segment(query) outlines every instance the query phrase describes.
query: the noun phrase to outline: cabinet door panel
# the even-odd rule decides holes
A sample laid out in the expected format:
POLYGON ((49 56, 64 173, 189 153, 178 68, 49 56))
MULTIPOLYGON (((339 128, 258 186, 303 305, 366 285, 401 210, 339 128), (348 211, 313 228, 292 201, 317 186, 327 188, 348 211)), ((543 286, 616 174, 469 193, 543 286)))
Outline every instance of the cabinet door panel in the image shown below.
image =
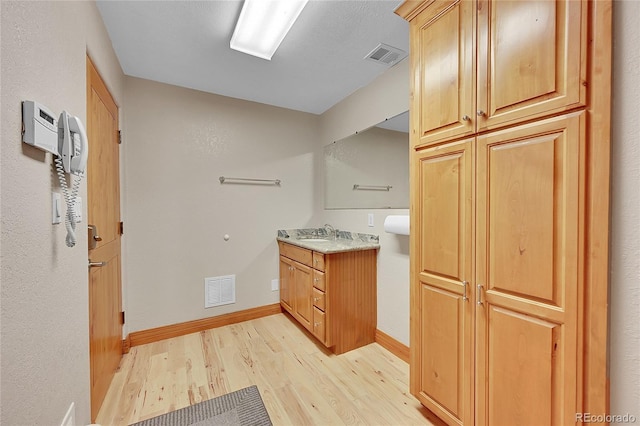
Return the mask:
POLYGON ((480 1, 478 9, 478 110, 485 114, 478 117, 478 130, 490 129, 503 125, 563 111, 586 104, 586 2, 578 0, 542 1, 480 1))
POLYGON ((532 139, 490 146, 487 153, 489 182, 487 190, 490 194, 489 217, 489 271, 488 282, 494 284, 496 289, 552 303, 557 299, 556 281, 553 276, 554 258, 558 255, 554 241, 557 237, 555 223, 558 218, 555 208, 563 192, 562 176, 555 176, 555 171, 562 171, 565 145, 559 140, 563 133, 556 133, 532 139))
POLYGON ((294 306, 296 317, 308 330, 312 330, 313 309, 312 302, 313 279, 312 269, 305 265, 295 262, 295 308, 294 306))
POLYGON ((466 424, 472 421, 472 380, 473 334, 471 330, 473 307, 472 303, 473 291, 466 281, 471 279, 472 268, 473 226, 472 216, 473 190, 473 140, 468 140, 426 149, 414 155, 413 169, 414 180, 417 184, 414 190, 411 215, 415 231, 412 235, 413 258, 411 332, 412 345, 411 382, 412 393, 427 407, 450 423, 466 424))
POLYGON ((293 273, 293 262, 289 259, 283 256, 280 256, 280 267, 279 271, 280 279, 280 298, 281 304, 285 309, 291 313, 293 312, 293 305, 292 294, 294 274, 293 273))
POLYGON ((421 282, 421 329, 422 339, 425 343, 422 349, 420 387, 422 396, 447 411, 455 418, 461 418, 461 413, 464 367, 462 357, 456 356, 464 350, 464 338, 462 334, 464 330, 460 323, 464 321, 462 311, 463 303, 459 294, 445 292, 421 282))
POLYGON ((464 141, 428 149, 418 154, 418 166, 419 200, 414 213, 417 219, 412 223, 419 223, 418 232, 419 258, 418 273, 428 281, 442 281, 441 286, 445 286, 444 281, 456 280, 460 283, 470 278, 470 263, 472 204, 472 141, 464 141))
POLYGON ((486 391, 489 402, 487 420, 489 425, 553 425, 551 405, 548 400, 549 396, 563 389, 554 389, 554 378, 561 375, 560 364, 555 354, 561 350, 557 344, 562 341, 560 334, 563 326, 500 308, 491 307, 488 315, 491 326, 488 343, 488 374, 489 378, 486 391))
POLYGON ((473 106, 475 102, 475 69, 473 65, 475 32, 474 2, 464 1, 435 1, 412 22, 412 52, 417 52, 412 59, 414 65, 413 88, 414 98, 412 118, 412 146, 424 145, 453 137, 473 133, 475 129, 475 119, 473 106))
POLYGON ((478 137, 477 154, 477 238, 476 281, 485 290, 477 296, 482 304, 476 311, 477 377, 477 425, 522 424, 574 424, 577 409, 577 339, 580 259, 583 255, 579 233, 585 215, 579 203, 584 197, 584 140, 585 116, 577 113, 478 137))

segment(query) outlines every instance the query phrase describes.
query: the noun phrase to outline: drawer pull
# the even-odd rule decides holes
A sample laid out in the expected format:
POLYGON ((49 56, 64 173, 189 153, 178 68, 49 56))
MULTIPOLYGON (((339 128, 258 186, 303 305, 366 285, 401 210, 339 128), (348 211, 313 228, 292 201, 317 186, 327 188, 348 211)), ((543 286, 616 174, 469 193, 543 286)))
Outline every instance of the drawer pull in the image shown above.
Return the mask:
POLYGON ((477 287, 477 305, 483 305, 482 297, 483 287, 481 284, 478 284, 477 287))

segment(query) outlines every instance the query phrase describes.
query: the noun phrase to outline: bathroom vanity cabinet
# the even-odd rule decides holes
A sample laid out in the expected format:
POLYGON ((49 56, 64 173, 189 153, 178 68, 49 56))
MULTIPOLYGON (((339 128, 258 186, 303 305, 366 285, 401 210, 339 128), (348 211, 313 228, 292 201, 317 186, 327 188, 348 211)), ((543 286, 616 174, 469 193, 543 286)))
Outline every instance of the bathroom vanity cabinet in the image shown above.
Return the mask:
POLYGON ((282 308, 290 314, 320 342, 335 353, 340 354, 374 342, 377 322, 376 285, 377 279, 377 249, 369 247, 362 249, 351 248, 347 251, 335 251, 334 243, 325 241, 321 243, 311 240, 293 243, 278 241, 280 253, 280 299, 282 308))

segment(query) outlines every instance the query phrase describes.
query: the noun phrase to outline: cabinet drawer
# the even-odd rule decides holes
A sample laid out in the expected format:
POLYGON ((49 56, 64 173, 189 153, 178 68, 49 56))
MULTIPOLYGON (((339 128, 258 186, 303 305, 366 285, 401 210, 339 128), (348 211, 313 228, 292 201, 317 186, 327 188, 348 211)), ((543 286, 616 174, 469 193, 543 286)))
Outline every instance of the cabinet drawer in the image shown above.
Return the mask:
POLYGON ((325 261, 324 254, 317 252, 313 252, 313 263, 312 267, 318 270, 323 271, 325 270, 325 261))
POLYGON ((313 286, 318 289, 324 291, 326 291, 325 277, 325 273, 315 270, 313 272, 313 286))
POLYGON ((312 251, 310 250, 295 246, 287 243, 279 242, 280 252, 281 255, 294 260, 298 262, 308 266, 312 266, 312 251))
POLYGON ((313 292, 313 305, 319 309, 323 311, 325 311, 325 292, 321 291, 314 287, 313 292))
POLYGON ((325 313, 320 310, 316 307, 314 307, 312 330, 314 335, 322 342, 325 343, 325 313))

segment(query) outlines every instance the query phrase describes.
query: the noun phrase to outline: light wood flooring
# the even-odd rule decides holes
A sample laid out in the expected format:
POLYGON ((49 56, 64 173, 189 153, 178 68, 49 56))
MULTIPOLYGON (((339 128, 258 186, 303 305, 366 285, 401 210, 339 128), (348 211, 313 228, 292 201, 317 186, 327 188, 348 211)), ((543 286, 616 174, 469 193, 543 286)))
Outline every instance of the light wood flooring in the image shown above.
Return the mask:
POLYGON ((408 364, 375 343, 338 356, 332 354, 316 342, 293 320, 284 313, 135 347, 123 358, 96 420, 101 425, 127 425, 256 384, 274 425, 339 425, 343 424, 384 425, 442 425, 440 421, 408 393, 408 364))

